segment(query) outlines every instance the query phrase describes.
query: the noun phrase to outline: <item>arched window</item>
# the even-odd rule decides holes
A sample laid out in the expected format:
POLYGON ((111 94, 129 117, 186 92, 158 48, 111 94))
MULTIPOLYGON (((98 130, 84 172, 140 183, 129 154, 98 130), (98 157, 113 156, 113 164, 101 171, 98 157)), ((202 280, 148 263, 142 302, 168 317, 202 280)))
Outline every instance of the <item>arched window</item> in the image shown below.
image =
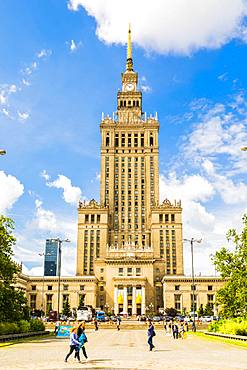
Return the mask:
POLYGON ((136 101, 134 99, 133 103, 133 107, 135 107, 136 103, 135 105, 136 101))
POLYGON ((136 106, 139 107, 139 100, 136 101, 136 106))
POLYGON ((151 132, 150 137, 150 146, 153 146, 153 134, 151 132))
POLYGON ((124 99, 124 107, 126 107, 126 101, 124 99))
POLYGON ((107 132, 106 137, 106 146, 109 146, 110 142, 109 132, 108 134, 107 132))
POLYGON ((121 99, 120 101, 120 107, 124 106, 123 105, 123 101, 121 99))
POLYGON ((131 106, 131 101, 129 99, 128 103, 128 106, 131 106))

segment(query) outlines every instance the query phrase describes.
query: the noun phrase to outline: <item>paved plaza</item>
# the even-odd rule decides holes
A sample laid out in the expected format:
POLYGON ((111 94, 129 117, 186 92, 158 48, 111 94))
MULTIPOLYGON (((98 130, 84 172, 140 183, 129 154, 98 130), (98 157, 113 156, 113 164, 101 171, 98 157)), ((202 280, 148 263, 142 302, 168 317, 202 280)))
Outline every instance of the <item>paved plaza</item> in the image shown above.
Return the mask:
POLYGON ((164 331, 160 330, 156 331, 157 335, 154 339, 155 349, 152 353, 148 351, 146 330, 131 330, 123 329, 118 332, 114 329, 102 329, 97 332, 87 329, 88 341, 87 345, 88 359, 86 363, 81 355, 82 363, 80 364, 75 362, 71 355, 67 363, 64 362, 64 358, 69 349, 68 339, 58 339, 52 338, 23 343, 0 348, 0 369, 57 369, 61 370, 68 369, 156 369, 174 369, 181 370, 198 369, 208 370, 212 369, 217 370, 247 369, 247 350, 243 348, 236 346, 214 341, 209 341, 192 335, 184 340, 174 340, 170 337, 165 335, 164 331))

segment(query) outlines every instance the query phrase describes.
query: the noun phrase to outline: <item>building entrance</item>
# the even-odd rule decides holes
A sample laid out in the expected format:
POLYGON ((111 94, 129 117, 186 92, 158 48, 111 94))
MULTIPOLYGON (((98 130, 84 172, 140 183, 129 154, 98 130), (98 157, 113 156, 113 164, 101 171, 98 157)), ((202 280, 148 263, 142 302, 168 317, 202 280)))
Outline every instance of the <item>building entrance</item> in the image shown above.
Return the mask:
POLYGON ((137 304, 136 307, 136 313, 137 315, 141 315, 142 311, 141 313, 141 304, 137 304))

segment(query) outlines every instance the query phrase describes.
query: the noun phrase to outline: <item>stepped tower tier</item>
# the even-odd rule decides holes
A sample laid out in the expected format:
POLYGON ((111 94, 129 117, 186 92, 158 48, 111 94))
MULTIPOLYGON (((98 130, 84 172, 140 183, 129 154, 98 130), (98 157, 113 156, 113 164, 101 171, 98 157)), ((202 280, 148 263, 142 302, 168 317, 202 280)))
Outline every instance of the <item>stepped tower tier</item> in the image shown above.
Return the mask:
POLYGON ((88 204, 80 203, 78 210, 79 217, 78 228, 77 275, 94 275, 98 278, 99 286, 98 306, 102 308, 105 304, 113 306, 116 314, 123 310, 132 314, 145 313, 146 307, 152 300, 155 309, 161 306, 163 301, 161 280, 166 275, 183 274, 182 227, 182 210, 180 201, 173 204, 168 200, 159 204, 159 148, 158 137, 160 124, 157 116, 148 115, 142 111, 142 93, 138 87, 138 73, 134 71, 134 65, 132 56, 131 33, 129 28, 128 38, 126 68, 122 75, 122 85, 117 94, 117 110, 112 116, 102 114, 102 119, 100 124, 101 138, 100 203, 93 200, 88 204))

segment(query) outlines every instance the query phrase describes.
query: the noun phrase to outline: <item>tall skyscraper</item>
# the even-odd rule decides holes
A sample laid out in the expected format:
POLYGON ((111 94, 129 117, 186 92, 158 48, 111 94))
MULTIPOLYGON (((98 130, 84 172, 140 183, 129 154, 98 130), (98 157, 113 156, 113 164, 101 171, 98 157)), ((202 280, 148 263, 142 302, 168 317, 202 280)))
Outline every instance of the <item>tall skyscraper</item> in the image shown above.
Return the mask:
POLYGON ((45 254, 44 259, 45 257, 44 266, 44 276, 57 276, 58 254, 58 240, 56 239, 46 239, 45 254))
POLYGON ((183 275, 182 222, 182 210, 180 201, 172 203, 167 199, 160 203, 159 198, 159 164, 158 135, 160 125, 157 116, 148 115, 142 111, 142 93, 138 88, 138 73, 134 71, 132 55, 131 32, 129 28, 126 69, 122 76, 122 89, 117 94, 117 110, 111 117, 102 115, 102 120, 100 126, 102 140, 101 145, 101 160, 100 203, 93 200, 88 204, 80 202, 78 212, 77 275, 95 275, 99 280, 98 307, 113 307, 116 314, 124 310, 131 314, 143 314, 148 309, 157 309, 163 305, 162 287, 161 280, 166 275, 183 275))

